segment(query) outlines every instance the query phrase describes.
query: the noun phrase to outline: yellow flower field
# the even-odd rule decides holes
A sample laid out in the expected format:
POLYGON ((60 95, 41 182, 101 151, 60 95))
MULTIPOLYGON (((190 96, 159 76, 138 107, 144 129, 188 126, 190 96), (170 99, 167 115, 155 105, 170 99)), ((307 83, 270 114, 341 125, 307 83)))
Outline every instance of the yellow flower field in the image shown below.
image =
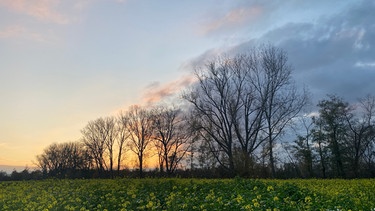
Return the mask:
POLYGON ((371 179, 351 180, 265 180, 239 179, 217 179, 213 180, 181 179, 117 179, 113 180, 50 180, 36 181, 0 182, 0 210, 77 210, 81 211, 88 210, 265 210, 269 211, 286 210, 369 210, 375 211, 375 180, 371 179))

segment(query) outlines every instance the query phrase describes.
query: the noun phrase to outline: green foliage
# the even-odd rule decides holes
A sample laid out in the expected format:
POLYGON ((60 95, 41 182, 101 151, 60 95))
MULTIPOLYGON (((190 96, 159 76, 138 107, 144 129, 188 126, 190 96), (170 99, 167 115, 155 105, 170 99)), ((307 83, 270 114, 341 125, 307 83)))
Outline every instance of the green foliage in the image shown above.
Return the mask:
POLYGON ((0 210, 137 210, 266 210, 270 211, 283 210, 375 210, 375 181, 370 179, 364 180, 255 180, 236 178, 234 179, 207 180, 189 179, 128 179, 106 180, 52 180, 36 181, 4 182, 0 183, 0 210))

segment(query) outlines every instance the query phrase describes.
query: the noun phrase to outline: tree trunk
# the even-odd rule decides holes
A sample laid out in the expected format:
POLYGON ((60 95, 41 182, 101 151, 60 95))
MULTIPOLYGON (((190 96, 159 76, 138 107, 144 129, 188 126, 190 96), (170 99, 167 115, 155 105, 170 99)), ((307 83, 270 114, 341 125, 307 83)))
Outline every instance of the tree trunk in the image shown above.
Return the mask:
POLYGON ((117 167, 117 175, 120 176, 120 168, 121 164, 122 150, 122 145, 120 145, 118 154, 117 167))
POLYGON ((319 142, 319 152, 321 167, 322 173, 322 177, 325 178, 326 178, 326 172, 325 163, 324 154, 323 154, 321 142, 319 142))
POLYGON ((141 156, 138 156, 139 160, 139 177, 142 178, 143 178, 143 155, 139 155, 141 156))
POLYGON ((269 158, 271 170, 271 178, 275 178, 276 174, 275 168, 274 165, 273 146, 272 148, 273 142, 271 137, 269 141, 270 146, 269 151, 269 158))

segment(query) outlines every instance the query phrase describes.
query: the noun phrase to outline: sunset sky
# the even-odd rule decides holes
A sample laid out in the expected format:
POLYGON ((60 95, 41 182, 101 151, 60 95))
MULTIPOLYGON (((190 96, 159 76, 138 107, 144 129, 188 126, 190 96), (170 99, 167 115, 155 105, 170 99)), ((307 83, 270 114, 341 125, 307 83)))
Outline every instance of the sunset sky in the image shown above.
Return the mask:
POLYGON ((182 1, 161 0, 0 0, 0 165, 33 166, 32 161, 45 147, 54 142, 78 141, 81 136, 80 130, 91 120, 115 114, 133 104, 148 105, 176 93, 191 83, 193 69, 220 54, 230 55, 242 52, 262 43, 270 43, 285 50, 294 69, 294 78, 299 87, 307 86, 312 94, 314 105, 328 94, 335 93, 349 101, 353 101, 368 94, 375 94, 375 1, 365 0, 328 1, 324 0, 305 1, 293 0, 258 0, 227 1, 209 0, 205 1, 191 0, 182 1))

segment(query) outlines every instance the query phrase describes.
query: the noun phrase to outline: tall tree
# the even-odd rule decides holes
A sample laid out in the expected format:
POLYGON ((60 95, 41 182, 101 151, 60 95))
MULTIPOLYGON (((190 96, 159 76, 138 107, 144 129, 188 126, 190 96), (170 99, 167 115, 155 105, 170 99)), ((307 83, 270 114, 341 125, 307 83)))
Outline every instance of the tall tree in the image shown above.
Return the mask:
POLYGON ((130 107, 127 113, 127 128, 130 134, 130 139, 129 146, 131 151, 135 153, 138 159, 139 165, 139 175, 142 179, 143 175, 143 165, 144 161, 145 151, 152 139, 153 129, 152 121, 152 117, 150 111, 140 107, 140 106, 135 105, 130 107))
POLYGON ((205 69, 197 69, 196 74, 198 81, 196 85, 190 93, 183 96, 192 105, 200 119, 200 126, 202 137, 208 141, 211 150, 216 156, 219 163, 230 171, 239 173, 248 174, 249 165, 253 153, 266 139, 268 143, 268 151, 272 175, 275 176, 273 148, 277 139, 282 133, 287 125, 300 111, 307 101, 307 92, 299 93, 291 78, 291 68, 287 61, 286 53, 280 49, 272 46, 264 46, 248 53, 230 58, 219 59, 208 64, 205 69), (234 161, 234 148, 242 149, 240 155, 243 159, 237 159, 240 163, 234 161), (225 159, 221 159, 221 153, 225 153, 225 159))
POLYGON ((83 135, 82 140, 84 144, 88 149, 95 162, 97 170, 100 172, 98 173, 103 173, 107 168, 106 162, 105 161, 105 157, 104 157, 107 145, 106 144, 108 136, 108 132, 106 128, 106 122, 104 118, 99 118, 97 119, 89 122, 81 131, 82 135, 83 135))
POLYGON ((118 174, 120 174, 120 170, 123 157, 123 156, 127 149, 126 150, 127 141, 130 135, 130 134, 127 127, 128 125, 128 118, 125 113, 123 113, 121 112, 118 117, 117 120, 117 131, 118 129, 117 135, 118 135, 116 140, 117 140, 118 151, 117 160, 117 170, 118 174))
POLYGON ((341 177, 345 177, 344 162, 345 148, 345 144, 347 136, 348 127, 347 118, 350 114, 351 110, 349 104, 339 97, 335 95, 328 95, 329 99, 324 99, 318 103, 320 123, 322 124, 323 132, 328 142, 330 150, 333 156, 333 166, 336 170, 337 176, 341 177))
POLYGON ((233 175, 237 174, 242 165, 246 168, 251 155, 262 141, 257 138, 260 130, 263 110, 258 97, 254 93, 254 89, 250 81, 251 73, 254 64, 252 58, 247 55, 239 55, 232 58, 219 58, 210 62, 204 69, 196 69, 196 76, 198 81, 191 91, 183 96, 192 106, 197 117, 199 117, 197 121, 200 130, 201 136, 207 143, 211 151, 219 163, 233 175), (234 154, 233 150, 235 146, 240 146, 244 156, 243 163, 235 164, 234 154))
POLYGON ((261 103, 264 114, 264 132, 266 136, 268 144, 269 163, 271 170, 271 176, 275 178, 275 162, 273 149, 276 143, 277 138, 283 133, 285 127, 290 123, 292 119, 298 115, 302 108, 306 105, 308 98, 307 92, 304 90, 299 93, 292 79, 292 68, 288 62, 288 58, 286 52, 276 47, 268 45, 260 48, 259 50, 255 51, 253 56, 257 62, 255 62, 253 77, 250 78, 256 90, 261 98, 261 103))
POLYGON ((326 145, 328 145, 328 141, 324 132, 323 127, 323 122, 320 118, 312 117, 312 120, 314 124, 314 128, 311 131, 316 150, 318 153, 319 160, 321 172, 321 177, 326 178, 327 176, 327 161, 328 163, 327 149, 326 145))
POLYGON ((200 119, 199 123, 203 138, 207 139, 212 152, 218 157, 218 162, 232 172, 247 174, 253 152, 267 139, 268 145, 269 164, 272 176, 275 176, 275 165, 273 149, 276 141, 290 122, 301 110, 307 102, 307 92, 299 93, 291 78, 292 67, 287 63, 287 54, 282 50, 272 46, 264 46, 248 53, 230 58, 219 59, 208 64, 205 69, 196 71, 198 82, 191 92, 184 95, 185 99, 190 102, 200 119), (234 162, 233 148, 239 148, 242 153, 235 153, 241 156, 240 162, 234 162), (225 160, 220 158, 223 151, 226 156, 225 160))
POLYGON ((118 134, 119 131, 118 131, 116 123, 116 119, 113 117, 108 117, 104 118, 104 128, 103 128, 106 134, 105 138, 105 142, 106 148, 108 152, 109 165, 109 169, 111 178, 115 177, 114 176, 113 168, 114 164, 114 152, 115 144, 118 134))
MULTIPOLYGON (((366 136, 364 147, 365 145, 365 152, 362 154, 365 165, 366 166, 365 171, 366 172, 365 176, 369 176, 374 177, 375 175, 375 139, 373 136, 372 132, 368 133, 365 134, 370 134, 370 136, 366 136), (369 141, 369 143, 365 142, 369 141), (372 141, 371 139, 372 136, 372 141)), ((372 126, 368 128, 369 131, 373 131, 374 133, 375 127, 375 96, 374 96, 369 95, 364 98, 360 100, 361 106, 363 108, 364 114, 364 120, 365 124, 370 125, 372 126)))
POLYGON ((375 97, 369 95, 361 100, 360 98, 359 104, 360 116, 356 117, 353 113, 347 113, 346 117, 349 129, 348 134, 349 138, 347 143, 346 143, 348 151, 348 158, 350 161, 351 170, 354 177, 359 177, 359 172, 361 165, 361 161, 363 161, 364 155, 368 148, 372 146, 375 138, 375 127, 374 123, 375 111, 375 97))
POLYGON ((188 142, 189 140, 189 135, 187 129, 187 125, 182 115, 182 111, 178 109, 174 108, 169 108, 165 106, 159 106, 152 110, 153 118, 154 138, 156 142, 155 146, 157 147, 159 158, 159 162, 161 162, 160 169, 162 171, 164 167, 168 176, 170 176, 176 169, 181 160, 183 159, 190 146, 188 142))
POLYGON ((298 130, 303 130, 303 134, 299 135, 297 135, 297 140, 295 140, 295 144, 293 147, 293 151, 295 156, 298 160, 301 171, 301 175, 304 177, 313 177, 313 158, 312 141, 313 139, 312 128, 314 125, 313 121, 307 116, 302 116, 301 118, 300 116, 298 123, 301 128, 298 130))

